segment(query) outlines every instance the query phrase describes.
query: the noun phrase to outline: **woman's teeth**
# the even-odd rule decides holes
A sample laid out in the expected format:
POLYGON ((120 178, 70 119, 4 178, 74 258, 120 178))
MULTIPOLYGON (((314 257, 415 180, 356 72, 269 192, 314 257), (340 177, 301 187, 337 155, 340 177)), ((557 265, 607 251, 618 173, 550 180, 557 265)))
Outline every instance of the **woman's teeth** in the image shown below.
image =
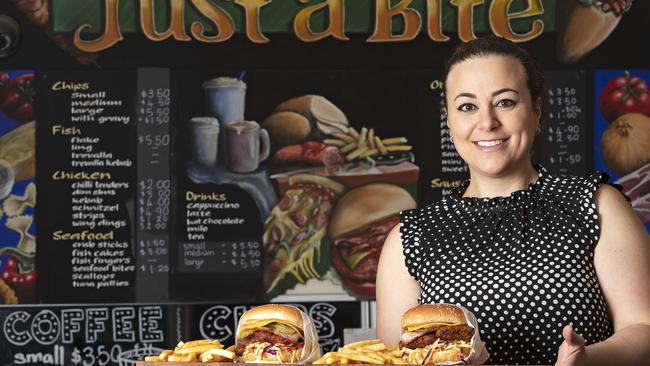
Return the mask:
POLYGON ((481 141, 477 141, 477 144, 482 147, 490 147, 494 146, 499 145, 505 140, 501 139, 499 140, 481 141))

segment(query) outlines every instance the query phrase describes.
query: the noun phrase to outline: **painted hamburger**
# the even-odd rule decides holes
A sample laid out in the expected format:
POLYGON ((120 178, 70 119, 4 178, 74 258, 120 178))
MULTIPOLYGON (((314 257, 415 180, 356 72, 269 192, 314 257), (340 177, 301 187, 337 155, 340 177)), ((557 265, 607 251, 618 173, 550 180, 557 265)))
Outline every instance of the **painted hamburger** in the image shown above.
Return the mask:
POLYGON ((328 235, 334 242, 330 252, 332 264, 340 276, 346 288, 358 297, 371 298, 375 297, 377 267, 384 241, 392 228, 399 223, 399 211, 416 208, 416 203, 408 191, 396 185, 383 183, 373 183, 350 190, 340 198, 332 213, 328 229, 328 235))

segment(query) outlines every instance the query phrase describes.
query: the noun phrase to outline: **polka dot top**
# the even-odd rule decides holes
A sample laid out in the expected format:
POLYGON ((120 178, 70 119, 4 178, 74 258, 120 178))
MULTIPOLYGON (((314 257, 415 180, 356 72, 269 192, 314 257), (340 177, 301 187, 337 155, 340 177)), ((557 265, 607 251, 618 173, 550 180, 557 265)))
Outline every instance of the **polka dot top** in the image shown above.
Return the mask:
POLYGON ((420 303, 450 303, 464 306, 476 315, 481 337, 491 354, 487 364, 554 364, 562 340, 561 331, 565 325, 572 324, 577 332, 583 335, 588 345, 604 340, 613 334, 613 328, 596 276, 593 259, 600 232, 594 197, 597 187, 609 178, 604 172, 585 177, 552 174, 543 167, 538 166, 539 178, 525 189, 513 192, 510 196, 491 198, 461 197, 470 181, 462 184, 451 197, 426 207, 400 213, 400 230, 407 270, 421 285, 420 303))

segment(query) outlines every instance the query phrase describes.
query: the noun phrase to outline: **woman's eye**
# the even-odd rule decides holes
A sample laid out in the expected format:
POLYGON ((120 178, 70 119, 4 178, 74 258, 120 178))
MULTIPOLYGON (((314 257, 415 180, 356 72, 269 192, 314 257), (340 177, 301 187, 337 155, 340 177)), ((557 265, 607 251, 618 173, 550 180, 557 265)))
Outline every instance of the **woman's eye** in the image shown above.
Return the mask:
POLYGON ((470 103, 466 103, 461 105, 457 108, 458 111, 463 112, 467 112, 472 111, 476 109, 476 106, 470 103))
POLYGON ((501 107, 508 108, 512 107, 516 105, 516 102, 510 99, 502 99, 504 100, 500 100, 497 102, 497 106, 501 107))

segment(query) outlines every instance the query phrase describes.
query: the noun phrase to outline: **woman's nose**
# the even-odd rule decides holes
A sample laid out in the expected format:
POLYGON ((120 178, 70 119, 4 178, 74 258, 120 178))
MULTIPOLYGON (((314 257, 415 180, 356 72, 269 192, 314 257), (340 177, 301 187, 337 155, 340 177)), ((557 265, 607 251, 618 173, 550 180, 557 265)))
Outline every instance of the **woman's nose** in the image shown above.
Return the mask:
POLYGON ((479 115, 478 127, 484 130, 490 131, 495 129, 500 126, 499 120, 493 108, 489 107, 485 108, 481 108, 479 115))

